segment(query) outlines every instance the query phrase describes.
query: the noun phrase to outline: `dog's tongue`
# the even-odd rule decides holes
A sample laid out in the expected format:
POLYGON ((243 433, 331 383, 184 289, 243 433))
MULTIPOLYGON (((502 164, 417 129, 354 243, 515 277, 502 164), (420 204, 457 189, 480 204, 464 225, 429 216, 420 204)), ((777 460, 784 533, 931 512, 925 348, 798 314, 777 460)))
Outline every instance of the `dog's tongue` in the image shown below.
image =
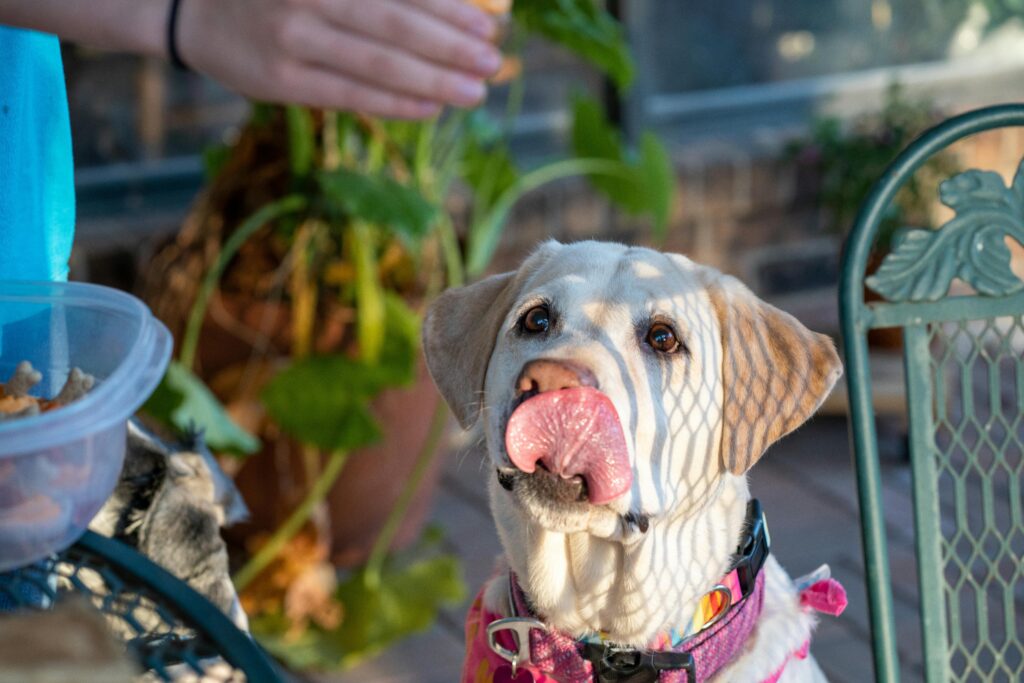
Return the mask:
POLYGON ((534 472, 539 461, 551 472, 567 479, 579 474, 586 480, 589 501, 594 504, 606 503, 629 490, 632 482, 632 475, 625 438, 616 410, 607 396, 591 387, 578 387, 544 392, 521 403, 510 416, 505 437, 507 451, 514 465, 526 473, 534 472))

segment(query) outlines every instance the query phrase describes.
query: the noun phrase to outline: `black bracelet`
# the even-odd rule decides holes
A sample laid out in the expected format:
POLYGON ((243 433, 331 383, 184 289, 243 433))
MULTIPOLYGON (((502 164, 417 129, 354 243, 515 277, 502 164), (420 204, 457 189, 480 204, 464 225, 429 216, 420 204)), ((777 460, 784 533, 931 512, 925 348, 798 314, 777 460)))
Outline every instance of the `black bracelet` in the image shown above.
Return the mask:
POLYGON ((170 0, 170 4, 167 25, 167 32, 166 39, 168 56, 171 64, 177 69, 181 71, 190 71, 190 69, 181 58, 177 44, 177 27, 179 11, 181 0, 170 0))

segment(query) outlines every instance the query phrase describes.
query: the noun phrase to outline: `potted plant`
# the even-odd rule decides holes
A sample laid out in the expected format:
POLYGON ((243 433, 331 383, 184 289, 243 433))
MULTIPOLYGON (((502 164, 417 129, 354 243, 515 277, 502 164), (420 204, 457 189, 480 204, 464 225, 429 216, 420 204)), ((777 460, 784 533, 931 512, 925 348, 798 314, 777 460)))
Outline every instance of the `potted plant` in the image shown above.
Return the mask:
MULTIPOLYGON (((851 227, 870 190, 896 156, 918 136, 944 117, 929 101, 909 99, 899 84, 894 81, 887 89, 883 105, 879 111, 861 116, 846 124, 833 117, 820 118, 813 123, 811 133, 807 138, 791 142, 786 155, 798 164, 804 178, 814 178, 818 203, 825 214, 825 227, 834 234, 845 235, 851 227)), ((906 225, 927 225, 933 223, 933 213, 938 203, 938 183, 956 172, 957 164, 952 154, 945 151, 933 157, 901 188, 880 224, 867 268, 874 271, 889 252, 895 233, 906 225)), ((903 344, 899 329, 871 330, 869 337, 875 346, 898 349, 903 344)), ((868 289, 865 294, 869 300, 878 299, 878 295, 868 289)))
MULTIPOLYGON (((572 154, 527 170, 519 169, 508 147, 523 78, 511 54, 509 111, 503 122, 490 119, 484 111, 451 111, 429 122, 392 122, 338 112, 258 105, 232 144, 208 154, 210 181, 174 242, 160 252, 151 266, 146 298, 179 338, 177 359, 148 406, 150 413, 177 427, 200 425, 214 451, 245 456, 230 464, 256 516, 241 540, 245 558, 235 577, 258 638, 297 667, 349 664, 432 620, 440 604, 461 598, 462 588, 455 560, 438 552, 432 532, 410 547, 420 528, 410 511, 426 509, 427 490, 447 416, 421 366, 418 343, 421 312, 434 295, 484 273, 497 247, 511 209, 522 195, 563 177, 584 176, 625 211, 651 216, 656 236, 664 233, 674 186, 668 157, 655 137, 645 133, 635 151, 627 148, 595 102, 580 95, 573 104, 572 154), (345 526, 364 534, 353 541, 338 532, 345 526), (331 560, 350 568, 340 583, 331 560)), ((585 59, 623 89, 630 83, 632 66, 619 23, 592 0, 519 0, 511 10, 509 45, 519 50, 527 36, 540 35, 585 59)))

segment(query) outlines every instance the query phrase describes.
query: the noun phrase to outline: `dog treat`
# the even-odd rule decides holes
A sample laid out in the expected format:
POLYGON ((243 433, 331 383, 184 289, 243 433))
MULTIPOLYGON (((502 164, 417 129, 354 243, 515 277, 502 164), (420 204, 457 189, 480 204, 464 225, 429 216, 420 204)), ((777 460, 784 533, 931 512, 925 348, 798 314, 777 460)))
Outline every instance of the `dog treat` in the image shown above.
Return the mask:
POLYGON ((32 416, 58 408, 84 396, 95 385, 95 378, 76 367, 72 369, 62 389, 53 399, 44 399, 29 395, 29 391, 42 380, 42 374, 33 368, 29 361, 23 361, 16 366, 14 372, 6 383, 0 383, 0 421, 32 416))
POLYGON ((470 0, 470 4, 479 8, 492 15, 501 15, 506 14, 511 10, 512 0, 470 0))
POLYGON ((35 370, 28 361, 23 361, 16 366, 15 372, 14 372, 4 388, 6 394, 13 397, 27 397, 28 391, 43 379, 41 373, 35 370))

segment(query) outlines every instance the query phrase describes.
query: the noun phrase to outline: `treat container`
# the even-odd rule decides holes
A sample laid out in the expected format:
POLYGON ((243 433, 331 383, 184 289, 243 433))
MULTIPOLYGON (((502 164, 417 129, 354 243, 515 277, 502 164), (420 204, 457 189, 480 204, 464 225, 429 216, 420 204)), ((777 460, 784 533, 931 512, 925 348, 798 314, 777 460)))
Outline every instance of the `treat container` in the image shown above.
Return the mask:
POLYGON ((85 283, 13 282, 0 280, 0 382, 6 382, 20 361, 28 360, 44 377, 29 393, 49 399, 57 395, 74 366, 95 377, 97 383, 84 397, 41 415, 0 421, 0 571, 26 565, 70 545, 83 532, 115 487, 124 457, 127 419, 142 405, 160 381, 170 357, 172 340, 168 331, 139 299, 117 290, 85 283))

